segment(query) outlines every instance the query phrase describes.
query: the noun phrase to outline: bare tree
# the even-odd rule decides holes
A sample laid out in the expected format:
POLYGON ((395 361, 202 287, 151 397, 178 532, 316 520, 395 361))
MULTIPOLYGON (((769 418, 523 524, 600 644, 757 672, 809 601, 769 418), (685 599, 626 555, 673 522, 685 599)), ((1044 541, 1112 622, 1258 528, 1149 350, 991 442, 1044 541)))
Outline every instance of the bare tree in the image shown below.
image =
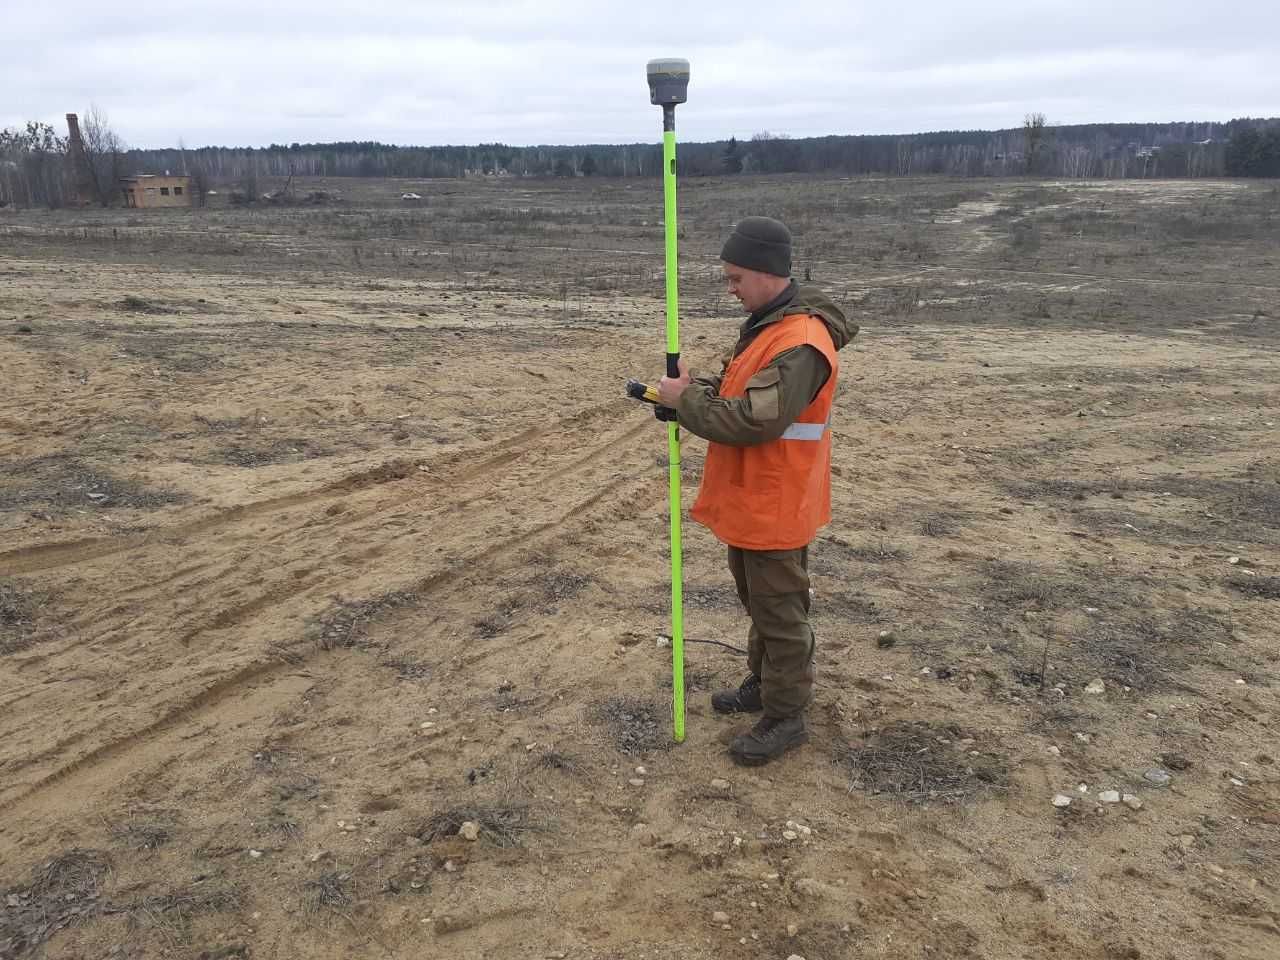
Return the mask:
POLYGON ((4 191, 0 199, 21 206, 46 205, 51 208, 59 207, 66 201, 67 187, 65 180, 67 139, 59 137, 51 125, 30 120, 23 129, 0 130, 0 190, 4 191))
POLYGON ((102 206, 108 206, 116 199, 119 182, 124 175, 124 159, 125 143, 111 127, 106 113, 92 103, 81 125, 86 167, 98 200, 102 206))

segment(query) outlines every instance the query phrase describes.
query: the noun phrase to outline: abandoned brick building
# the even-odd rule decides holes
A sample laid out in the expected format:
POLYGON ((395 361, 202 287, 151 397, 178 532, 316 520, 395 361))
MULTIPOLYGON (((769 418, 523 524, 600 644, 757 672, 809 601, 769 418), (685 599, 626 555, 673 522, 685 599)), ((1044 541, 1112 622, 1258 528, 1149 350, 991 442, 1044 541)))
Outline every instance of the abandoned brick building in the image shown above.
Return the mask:
POLYGON ((121 179, 121 187, 126 206, 132 208, 177 207, 192 206, 191 177, 186 175, 162 175, 140 174, 121 179))

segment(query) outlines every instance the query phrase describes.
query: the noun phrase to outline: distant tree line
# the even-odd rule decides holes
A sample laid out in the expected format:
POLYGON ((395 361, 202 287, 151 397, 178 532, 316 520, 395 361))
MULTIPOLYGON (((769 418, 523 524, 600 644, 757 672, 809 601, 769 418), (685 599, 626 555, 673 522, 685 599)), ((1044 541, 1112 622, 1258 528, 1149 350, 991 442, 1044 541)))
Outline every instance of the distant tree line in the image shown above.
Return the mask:
MULTIPOLYGON (((997 131, 948 131, 907 135, 876 135, 794 138, 762 132, 748 139, 680 144, 678 156, 681 175, 698 176, 773 173, 1053 177, 1084 178, 1280 176, 1280 119, 1240 119, 1219 123, 1050 125, 1041 114, 1030 114, 1020 127, 997 131)), ((248 198, 256 198, 259 177, 332 177, 453 178, 470 176, 647 177, 661 173, 660 144, 513 147, 498 143, 463 146, 397 146, 371 141, 276 144, 262 148, 203 147, 195 149, 125 150, 97 111, 90 110, 86 143, 96 143, 97 159, 91 159, 102 202, 115 202, 114 181, 120 171, 192 174, 200 197, 212 183, 237 183, 248 198)), ((49 125, 30 123, 25 129, 0 132, 0 204, 56 206, 68 201, 66 143, 49 125)))
POLYGON ((1255 126, 1243 127, 1233 135, 1227 146, 1225 154, 1225 173, 1230 176, 1255 177, 1280 177, 1280 125, 1259 128, 1255 126))

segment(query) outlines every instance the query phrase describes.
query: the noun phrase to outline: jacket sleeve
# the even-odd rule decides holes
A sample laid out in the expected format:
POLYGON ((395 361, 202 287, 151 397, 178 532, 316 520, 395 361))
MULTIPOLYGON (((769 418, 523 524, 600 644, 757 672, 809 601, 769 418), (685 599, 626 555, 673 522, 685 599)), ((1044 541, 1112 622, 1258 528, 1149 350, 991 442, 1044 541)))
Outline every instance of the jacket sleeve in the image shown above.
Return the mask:
POLYGON ((733 446, 750 446, 776 440, 813 401, 830 376, 830 366, 819 351, 809 346, 800 346, 779 354, 749 381, 745 397, 727 398, 719 396, 720 377, 695 378, 681 396, 678 411, 680 425, 696 435, 711 441, 733 446))

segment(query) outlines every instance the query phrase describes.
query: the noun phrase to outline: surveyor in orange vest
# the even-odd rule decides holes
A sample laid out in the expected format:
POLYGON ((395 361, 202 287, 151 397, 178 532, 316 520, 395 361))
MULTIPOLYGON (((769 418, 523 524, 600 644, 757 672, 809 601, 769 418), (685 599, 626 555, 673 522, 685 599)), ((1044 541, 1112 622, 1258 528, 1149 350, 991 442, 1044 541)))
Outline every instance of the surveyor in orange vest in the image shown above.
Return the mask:
POLYGON ((714 709, 722 713, 763 712, 753 729, 733 739, 729 752, 742 764, 764 764, 808 739, 804 713, 813 697, 815 636, 809 622, 808 547, 818 530, 830 520, 831 410, 839 367, 837 353, 859 329, 820 291, 791 280, 791 236, 784 224, 766 217, 748 217, 739 222, 721 250, 723 274, 730 291, 749 314, 723 375, 692 378, 682 360, 679 378, 664 378, 659 384, 660 403, 677 410, 680 426, 709 441, 702 484, 691 515, 727 545, 729 567, 752 622, 748 639, 749 675, 738 689, 716 692, 711 699, 714 709))

